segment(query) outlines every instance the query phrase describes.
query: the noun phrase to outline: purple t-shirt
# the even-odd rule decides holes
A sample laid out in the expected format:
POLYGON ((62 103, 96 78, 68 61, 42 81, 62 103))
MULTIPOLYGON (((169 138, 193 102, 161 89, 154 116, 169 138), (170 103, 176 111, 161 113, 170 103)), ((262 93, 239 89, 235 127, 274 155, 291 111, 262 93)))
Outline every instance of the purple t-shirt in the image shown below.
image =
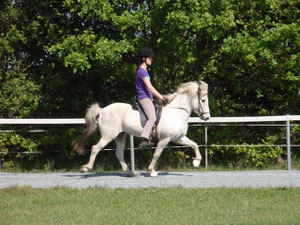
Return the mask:
POLYGON ((147 76, 150 81, 150 77, 147 71, 144 69, 140 67, 137 72, 136 77, 136 84, 137 98, 139 99, 148 98, 153 99, 153 95, 152 94, 148 89, 142 79, 147 76))

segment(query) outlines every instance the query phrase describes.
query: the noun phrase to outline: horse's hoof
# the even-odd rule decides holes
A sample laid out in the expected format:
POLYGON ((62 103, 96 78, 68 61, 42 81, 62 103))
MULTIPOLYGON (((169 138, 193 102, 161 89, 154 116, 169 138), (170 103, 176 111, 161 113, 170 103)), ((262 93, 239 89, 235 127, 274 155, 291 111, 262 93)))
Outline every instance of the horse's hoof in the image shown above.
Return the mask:
POLYGON ((90 170, 88 168, 83 166, 82 168, 81 166, 80 172, 83 173, 88 172, 90 170))
POLYGON ((194 159, 193 162, 193 166, 197 168, 198 167, 200 166, 201 160, 197 159, 194 159))
POLYGON ((158 177, 158 172, 154 171, 155 172, 150 172, 150 177, 158 177))
POLYGON ((126 176, 132 177, 136 176, 136 172, 131 171, 127 171, 125 172, 124 172, 126 176))

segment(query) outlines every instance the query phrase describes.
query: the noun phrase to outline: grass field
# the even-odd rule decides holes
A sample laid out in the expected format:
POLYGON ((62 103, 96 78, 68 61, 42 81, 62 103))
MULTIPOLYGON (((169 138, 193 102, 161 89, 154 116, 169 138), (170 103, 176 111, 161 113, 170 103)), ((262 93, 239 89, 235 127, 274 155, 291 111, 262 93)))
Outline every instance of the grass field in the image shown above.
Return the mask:
POLYGON ((300 224, 300 188, 290 188, 282 187, 278 188, 242 189, 221 188, 199 189, 185 189, 180 187, 168 188, 120 189, 112 189, 95 187, 81 190, 60 187, 49 189, 35 189, 28 187, 20 188, 14 187, 0 190, 1 201, 0 206, 0 224, 106 224, 158 224, 162 225, 169 224, 271 224, 300 224))

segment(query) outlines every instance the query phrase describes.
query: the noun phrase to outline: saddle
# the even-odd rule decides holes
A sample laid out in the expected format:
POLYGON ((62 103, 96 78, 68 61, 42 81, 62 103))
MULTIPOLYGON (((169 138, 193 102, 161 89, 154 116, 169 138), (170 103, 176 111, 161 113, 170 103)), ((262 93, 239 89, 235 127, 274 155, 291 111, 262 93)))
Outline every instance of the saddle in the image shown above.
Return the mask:
MULTIPOLYGON (((150 136, 149 141, 153 142, 156 145, 158 142, 157 132, 156 128, 159 122, 161 117, 162 107, 157 100, 154 100, 153 103, 155 107, 156 118, 157 118, 155 123, 152 129, 150 136)), ((141 118, 145 118, 145 120, 149 120, 148 119, 142 107, 137 99, 138 98, 134 98, 132 104, 132 108, 133 110, 137 110, 140 112, 141 118)))

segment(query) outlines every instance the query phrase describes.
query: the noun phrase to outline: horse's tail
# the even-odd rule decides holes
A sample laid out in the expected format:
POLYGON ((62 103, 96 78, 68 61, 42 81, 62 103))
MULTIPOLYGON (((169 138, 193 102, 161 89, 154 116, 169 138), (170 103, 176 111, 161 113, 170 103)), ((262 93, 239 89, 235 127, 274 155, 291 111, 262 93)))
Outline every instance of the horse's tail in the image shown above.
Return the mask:
POLYGON ((85 153, 84 146, 84 145, 90 136, 94 134, 97 128, 98 120, 98 118, 102 110, 98 103, 94 103, 89 107, 85 116, 85 121, 86 127, 78 138, 73 141, 72 146, 73 144, 73 148, 78 154, 82 155, 85 153))

